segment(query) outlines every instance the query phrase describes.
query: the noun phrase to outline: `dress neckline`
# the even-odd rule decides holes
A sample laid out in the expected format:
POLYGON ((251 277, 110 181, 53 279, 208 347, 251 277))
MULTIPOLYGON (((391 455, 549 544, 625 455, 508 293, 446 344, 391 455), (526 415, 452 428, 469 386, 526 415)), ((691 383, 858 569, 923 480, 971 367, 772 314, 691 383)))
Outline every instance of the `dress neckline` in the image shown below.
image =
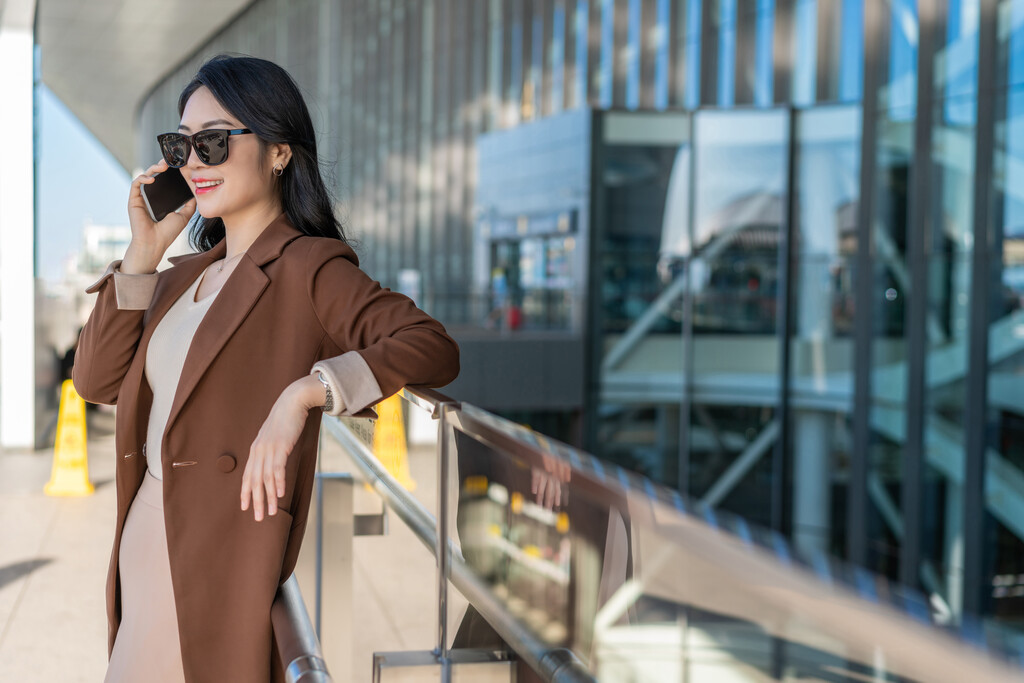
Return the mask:
POLYGON ((192 306, 197 306, 207 304, 217 296, 224 285, 224 283, 214 292, 199 300, 195 299, 201 283, 212 264, 209 265, 195 280, 189 290, 188 301, 192 306))

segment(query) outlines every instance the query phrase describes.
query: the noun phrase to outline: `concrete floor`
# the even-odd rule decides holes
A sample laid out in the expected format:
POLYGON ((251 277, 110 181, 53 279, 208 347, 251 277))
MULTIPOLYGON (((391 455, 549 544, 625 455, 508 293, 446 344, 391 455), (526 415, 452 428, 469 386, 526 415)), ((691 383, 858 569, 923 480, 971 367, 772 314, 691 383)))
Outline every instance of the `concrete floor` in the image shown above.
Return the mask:
MULTIPOLYGON (((96 488, 94 495, 81 498, 51 498, 42 493, 52 467, 52 451, 0 453, 0 681, 101 682, 106 669, 105 579, 113 538, 115 515, 113 413, 99 412, 90 414, 89 475, 96 488)), ((391 517, 388 536, 355 538, 352 567, 354 630, 352 662, 327 662, 336 680, 371 681, 373 652, 433 648, 436 628, 434 559, 397 518, 391 517)), ((433 510, 435 457, 431 448, 422 448, 410 454, 410 469, 418 484, 416 494, 433 510)), ((304 544, 297 575, 312 618, 313 587, 307 579, 316 542, 310 534, 304 544)), ((327 443, 322 456, 332 469, 348 469, 338 446, 327 443)), ((359 490, 356 504, 371 510, 376 502, 371 494, 359 490)), ((457 623, 465 604, 455 595, 452 622, 457 623)))

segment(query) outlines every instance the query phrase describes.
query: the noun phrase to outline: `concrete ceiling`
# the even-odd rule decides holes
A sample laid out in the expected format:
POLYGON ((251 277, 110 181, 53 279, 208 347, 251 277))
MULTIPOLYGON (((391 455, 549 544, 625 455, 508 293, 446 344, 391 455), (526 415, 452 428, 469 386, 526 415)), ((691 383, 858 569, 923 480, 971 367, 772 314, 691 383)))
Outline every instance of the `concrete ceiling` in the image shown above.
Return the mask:
MULTIPOLYGON (((158 82, 205 43, 254 0, 38 0, 37 39, 40 49, 42 80, 130 173, 135 164, 136 116, 142 98, 158 82)), ((0 0, 0 13, 5 2, 0 0)))

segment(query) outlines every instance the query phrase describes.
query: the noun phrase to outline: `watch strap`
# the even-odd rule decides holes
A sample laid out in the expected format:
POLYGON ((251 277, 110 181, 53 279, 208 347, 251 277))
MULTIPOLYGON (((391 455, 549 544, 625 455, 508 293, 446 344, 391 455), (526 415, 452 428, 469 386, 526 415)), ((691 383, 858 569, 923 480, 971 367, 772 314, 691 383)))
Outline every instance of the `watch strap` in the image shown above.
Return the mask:
POLYGON ((330 384, 324 375, 323 372, 318 370, 316 374, 317 378, 324 386, 326 393, 326 401, 322 408, 323 413, 330 412, 334 408, 333 395, 330 384))

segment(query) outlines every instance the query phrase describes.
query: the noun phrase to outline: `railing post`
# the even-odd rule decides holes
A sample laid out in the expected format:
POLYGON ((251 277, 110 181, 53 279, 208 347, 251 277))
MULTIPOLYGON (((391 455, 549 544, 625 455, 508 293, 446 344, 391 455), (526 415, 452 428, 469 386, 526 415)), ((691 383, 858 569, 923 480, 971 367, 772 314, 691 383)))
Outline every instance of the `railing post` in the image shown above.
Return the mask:
POLYGON ((354 526, 352 474, 346 473, 318 472, 316 476, 317 514, 316 526, 317 536, 316 571, 316 631, 326 658, 336 672, 347 672, 339 676, 343 681, 352 673, 354 664, 352 654, 353 626, 353 548, 354 526), (329 543, 322 542, 326 528, 329 539, 329 543), (329 604, 332 608, 324 613, 323 604, 329 604))
POLYGON ((448 404, 438 405, 438 494, 437 517, 437 545, 434 553, 437 559, 438 607, 438 653, 441 666, 441 683, 451 683, 450 651, 448 644, 448 580, 450 572, 449 525, 449 497, 450 457, 454 452, 452 441, 453 431, 448 422, 448 404))

